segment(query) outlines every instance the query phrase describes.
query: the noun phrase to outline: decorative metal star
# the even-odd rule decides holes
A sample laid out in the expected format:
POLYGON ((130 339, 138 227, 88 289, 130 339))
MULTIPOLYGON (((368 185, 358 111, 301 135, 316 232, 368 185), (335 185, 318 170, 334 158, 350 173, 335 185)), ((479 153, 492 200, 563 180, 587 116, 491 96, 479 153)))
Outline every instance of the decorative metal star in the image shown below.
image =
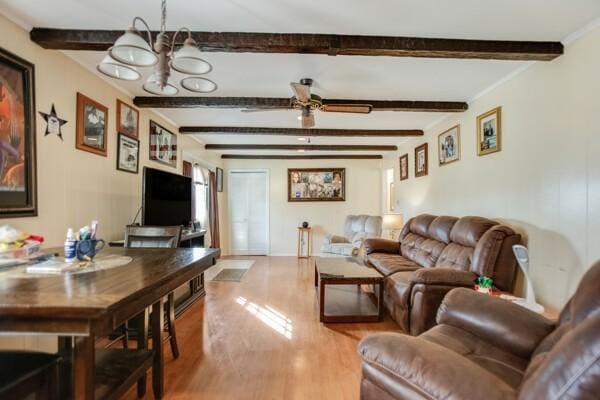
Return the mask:
POLYGON ((62 119, 58 117, 56 113, 54 104, 52 104, 51 110, 49 114, 39 111, 40 115, 43 117, 47 124, 46 130, 45 132, 45 136, 55 133, 63 141, 61 129, 62 125, 66 124, 68 121, 62 119))

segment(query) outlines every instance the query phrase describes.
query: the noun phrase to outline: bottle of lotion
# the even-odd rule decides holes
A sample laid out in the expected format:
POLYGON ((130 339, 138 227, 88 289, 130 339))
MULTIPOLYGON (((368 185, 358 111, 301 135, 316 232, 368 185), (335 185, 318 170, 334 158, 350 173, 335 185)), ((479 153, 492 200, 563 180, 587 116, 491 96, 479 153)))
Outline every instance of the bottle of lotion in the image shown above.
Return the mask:
POLYGON ((66 238, 64 246, 64 256, 65 262, 74 262, 76 259, 76 248, 77 242, 72 228, 69 228, 67 232, 66 238))

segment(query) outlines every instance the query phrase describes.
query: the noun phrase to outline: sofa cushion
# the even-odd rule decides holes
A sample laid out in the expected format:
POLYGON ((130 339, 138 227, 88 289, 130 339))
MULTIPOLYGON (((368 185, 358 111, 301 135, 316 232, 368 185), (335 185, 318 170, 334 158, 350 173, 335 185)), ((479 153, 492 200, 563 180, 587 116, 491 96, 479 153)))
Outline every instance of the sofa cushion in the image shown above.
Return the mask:
POLYGON ((428 237, 428 230, 431 223, 436 217, 432 215, 426 214, 422 214, 415 217, 410 220, 409 228, 411 232, 420 236, 428 237))
POLYGON ((447 216, 438 216, 433 220, 429 226, 428 231, 428 236, 433 239, 446 244, 450 243, 450 233, 453 227, 459 218, 447 216))
POLYGON ((458 220, 454 225, 450 234, 451 241, 461 245, 474 248, 479 240, 483 235, 486 232, 499 223, 482 217, 470 216, 459 218, 458 220))
POLYGON ((517 390, 522 380, 523 376, 528 364, 528 360, 522 358, 498 348, 470 333, 464 330, 448 325, 437 325, 419 336, 421 338, 440 345, 461 355, 493 374, 513 388, 517 390))
POLYGON ((463 246, 456 243, 449 243, 444 249, 438 258, 435 265, 436 267, 453 269, 465 271, 470 271, 474 249, 471 247, 463 246))
POLYGON ((367 256, 367 261, 384 276, 387 276, 396 272, 403 271, 411 271, 420 268, 416 263, 397 254, 381 253, 372 253, 367 256))
POLYGON ((413 271, 401 271, 388 276, 384 280, 384 290, 398 303, 406 308, 408 307, 409 303, 412 285, 411 279, 413 276, 413 271))

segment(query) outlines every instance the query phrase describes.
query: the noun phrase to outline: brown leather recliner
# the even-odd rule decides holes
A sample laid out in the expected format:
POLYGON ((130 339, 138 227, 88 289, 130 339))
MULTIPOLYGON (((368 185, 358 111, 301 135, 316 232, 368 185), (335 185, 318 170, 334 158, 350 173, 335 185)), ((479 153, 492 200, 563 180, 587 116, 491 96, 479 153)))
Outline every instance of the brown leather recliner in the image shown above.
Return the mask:
POLYGON ((600 261, 584 275, 577 290, 562 311, 556 324, 540 315, 505 300, 462 288, 452 290, 445 298, 437 316, 438 325, 417 337, 393 333, 380 333, 367 336, 359 344, 359 353, 362 359, 361 400, 426 399, 511 400, 568 399, 572 400, 595 399, 600 398, 600 261))
POLYGON ((491 220, 480 217, 469 216, 461 218, 423 214, 408 220, 400 233, 399 242, 385 239, 367 239, 364 243, 367 263, 384 275, 384 303, 393 318, 406 333, 417 335, 435 325, 435 316, 445 294, 452 289, 458 287, 472 287, 477 276, 492 276, 495 288, 505 291, 512 291, 516 272, 516 260, 512 252, 512 246, 520 242, 520 236, 510 228, 491 220))

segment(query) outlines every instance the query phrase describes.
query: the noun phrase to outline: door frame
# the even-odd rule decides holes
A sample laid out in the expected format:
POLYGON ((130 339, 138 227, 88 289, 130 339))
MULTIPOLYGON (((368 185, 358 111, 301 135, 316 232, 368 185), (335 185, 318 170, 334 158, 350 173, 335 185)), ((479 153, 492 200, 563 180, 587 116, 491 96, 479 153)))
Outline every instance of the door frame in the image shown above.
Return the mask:
MULTIPOLYGON (((228 209, 232 199, 231 180, 230 178, 232 173, 266 173, 266 221, 267 233, 266 231, 267 244, 266 255, 270 255, 270 244, 271 246, 270 237, 270 169, 260 168, 233 168, 227 170, 227 189, 228 193, 227 197, 228 203, 228 209)), ((229 237, 232 237, 233 227, 233 222, 228 212, 228 217, 229 237)), ((247 254, 238 254, 234 253, 231 240, 229 240, 229 253, 232 255, 249 255, 247 254)))

